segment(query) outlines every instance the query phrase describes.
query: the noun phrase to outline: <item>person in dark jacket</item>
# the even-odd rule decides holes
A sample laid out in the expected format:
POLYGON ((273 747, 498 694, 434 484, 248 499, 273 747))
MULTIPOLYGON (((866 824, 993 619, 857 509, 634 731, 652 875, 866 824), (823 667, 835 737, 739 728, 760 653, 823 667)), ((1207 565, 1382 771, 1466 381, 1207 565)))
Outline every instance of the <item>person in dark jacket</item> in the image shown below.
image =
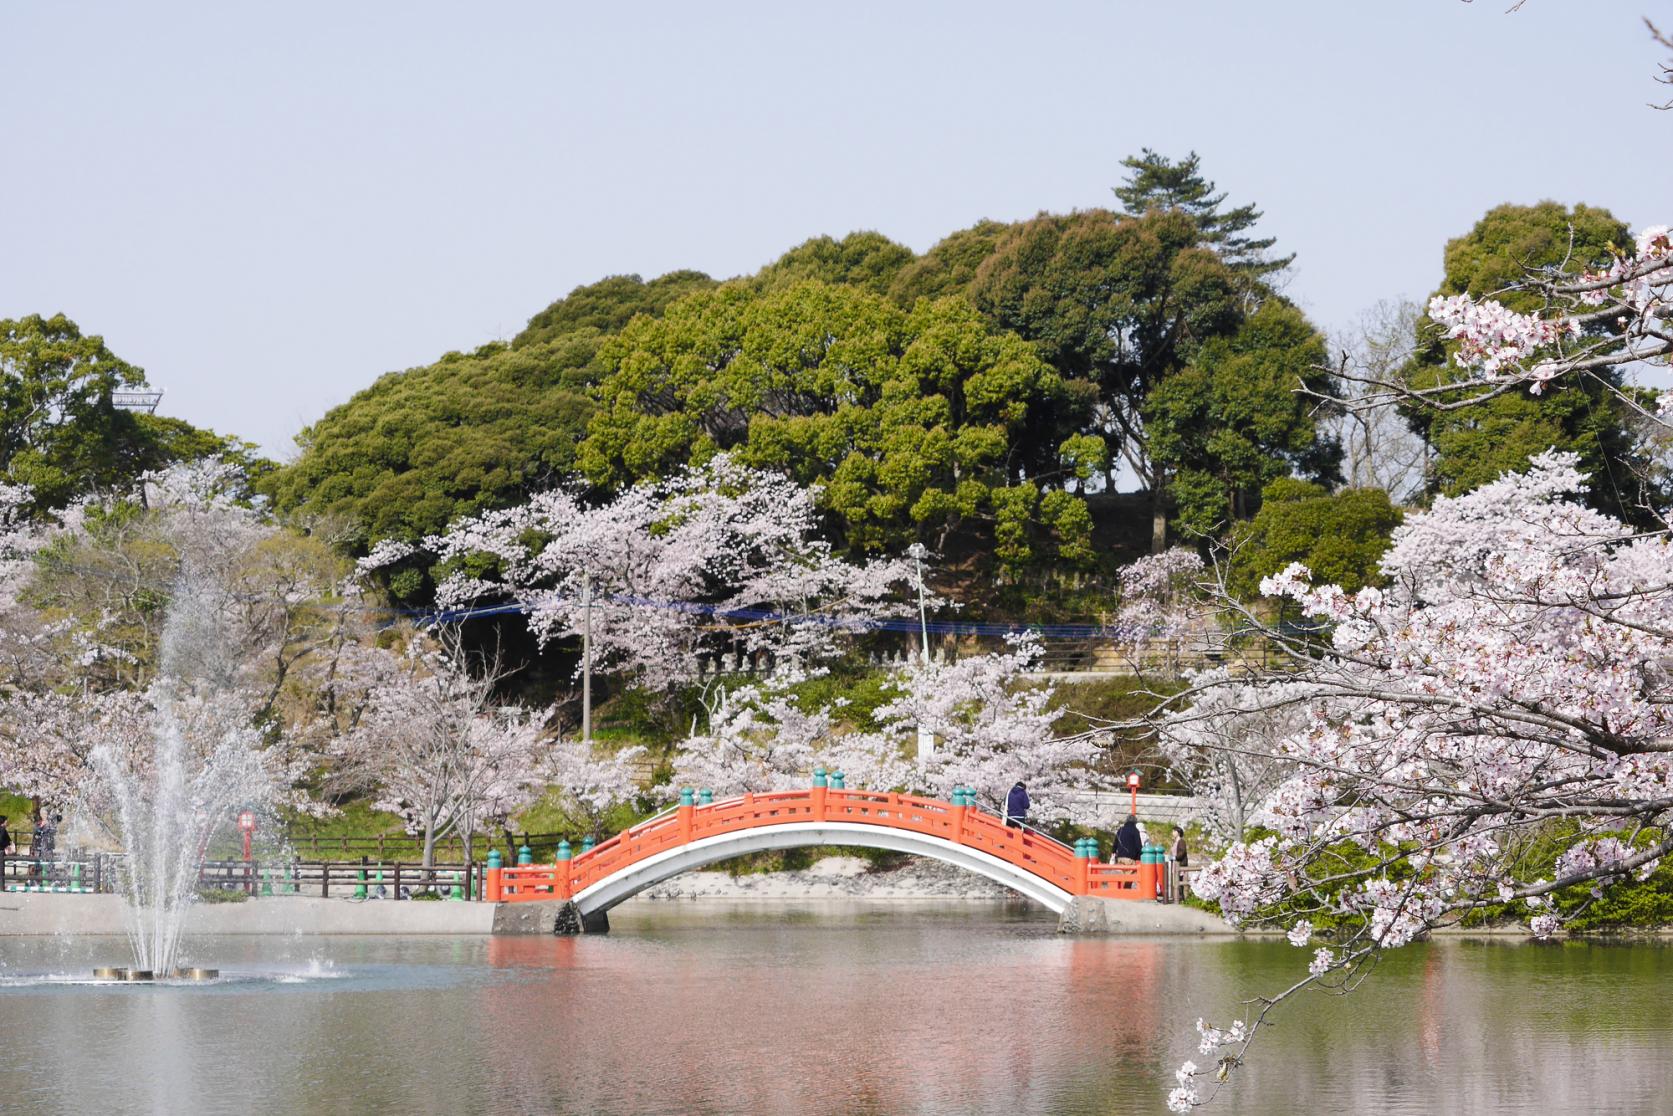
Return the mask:
POLYGON ((1142 852, 1142 842, 1139 831, 1136 815, 1130 814, 1126 820, 1118 829, 1115 836, 1115 850, 1114 855, 1116 862, 1138 862, 1142 852))
POLYGON ((1184 831, 1181 826, 1177 825, 1172 827, 1173 838, 1170 853, 1175 866, 1174 870, 1177 887, 1176 901, 1184 901, 1187 895, 1184 870, 1188 867, 1189 853, 1184 831))
POLYGON ((1025 824, 1030 804, 1029 798, 1025 785, 1022 781, 1018 781, 1008 793, 1005 806, 1006 824, 1015 827, 1020 827, 1025 824))

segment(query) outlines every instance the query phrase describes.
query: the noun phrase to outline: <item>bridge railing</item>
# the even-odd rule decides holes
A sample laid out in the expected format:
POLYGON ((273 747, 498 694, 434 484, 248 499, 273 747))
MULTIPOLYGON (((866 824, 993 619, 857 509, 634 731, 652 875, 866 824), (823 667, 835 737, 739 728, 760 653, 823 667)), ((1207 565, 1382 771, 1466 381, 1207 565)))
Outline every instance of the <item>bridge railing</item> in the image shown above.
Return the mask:
POLYGON ((974 794, 956 793, 952 802, 908 794, 854 790, 826 785, 822 769, 813 787, 742 795, 717 801, 698 801, 692 790, 683 790, 678 805, 574 856, 564 842, 552 864, 499 866, 490 861, 483 898, 500 901, 569 899, 630 866, 700 841, 764 827, 801 823, 839 822, 915 832, 985 853, 1024 870, 1073 895, 1093 895, 1106 898, 1155 898, 1159 886, 1157 864, 1098 864, 1096 847, 1079 843, 1073 848, 1031 828, 1012 825, 974 805, 974 794))

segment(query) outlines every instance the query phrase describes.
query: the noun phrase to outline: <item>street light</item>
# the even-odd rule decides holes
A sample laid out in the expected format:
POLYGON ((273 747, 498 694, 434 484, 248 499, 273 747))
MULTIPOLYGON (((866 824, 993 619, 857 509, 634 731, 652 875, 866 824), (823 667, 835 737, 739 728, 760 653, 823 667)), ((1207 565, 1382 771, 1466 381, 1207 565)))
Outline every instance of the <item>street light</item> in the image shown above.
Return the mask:
POLYGON ((252 810, 246 809, 239 813, 237 823, 243 838, 243 857, 246 862, 250 861, 252 857, 251 842, 256 826, 256 817, 252 810))
MULTIPOLYGON (((924 562, 930 552, 920 541, 910 545, 906 553, 914 560, 920 617, 922 663, 927 667, 931 662, 928 644, 924 567, 924 562)), ((932 758, 935 752, 935 735, 920 724, 917 730, 917 754, 920 761, 932 758)))
POLYGON ((1139 771, 1133 770, 1127 777, 1127 785, 1131 793, 1130 814, 1136 817, 1136 798, 1141 781, 1139 771))

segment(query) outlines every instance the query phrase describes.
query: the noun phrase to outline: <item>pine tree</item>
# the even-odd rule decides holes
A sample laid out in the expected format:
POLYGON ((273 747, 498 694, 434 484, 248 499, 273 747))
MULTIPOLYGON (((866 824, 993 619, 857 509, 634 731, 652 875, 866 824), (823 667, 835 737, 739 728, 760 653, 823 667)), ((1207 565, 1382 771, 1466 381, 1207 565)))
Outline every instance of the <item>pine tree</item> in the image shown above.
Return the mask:
POLYGON ((1126 215, 1136 217, 1154 209, 1179 209, 1193 218, 1207 243, 1212 245, 1228 265, 1255 276, 1263 276, 1288 268, 1295 255, 1269 259, 1267 253, 1277 241, 1274 237, 1252 238, 1239 235, 1254 226, 1264 214, 1251 203, 1224 211, 1220 210, 1228 194, 1216 192, 1216 185, 1200 174, 1200 157, 1193 151, 1177 163, 1145 147, 1139 156, 1128 156, 1121 164, 1130 170, 1124 185, 1112 188, 1126 215))

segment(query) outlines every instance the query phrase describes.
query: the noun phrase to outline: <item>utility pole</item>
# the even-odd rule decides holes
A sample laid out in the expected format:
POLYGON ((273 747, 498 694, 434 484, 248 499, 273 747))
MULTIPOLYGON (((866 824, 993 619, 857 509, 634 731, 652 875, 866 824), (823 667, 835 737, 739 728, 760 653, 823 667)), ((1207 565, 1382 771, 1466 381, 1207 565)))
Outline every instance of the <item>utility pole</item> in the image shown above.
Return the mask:
MULTIPOLYGON (((922 543, 915 542, 908 549, 908 554, 915 563, 917 589, 920 614, 920 625, 922 662, 926 668, 930 665, 931 659, 928 645, 927 616, 925 593, 924 560, 929 553, 922 543)), ((935 751, 935 735, 920 724, 917 730, 917 756, 920 762, 933 758, 935 751)))
POLYGON ((591 595, 590 570, 584 569, 583 574, 582 599, 583 615, 582 635, 583 681, 582 708, 582 743, 590 748, 592 735, 591 728, 591 640, 590 633, 591 595))

